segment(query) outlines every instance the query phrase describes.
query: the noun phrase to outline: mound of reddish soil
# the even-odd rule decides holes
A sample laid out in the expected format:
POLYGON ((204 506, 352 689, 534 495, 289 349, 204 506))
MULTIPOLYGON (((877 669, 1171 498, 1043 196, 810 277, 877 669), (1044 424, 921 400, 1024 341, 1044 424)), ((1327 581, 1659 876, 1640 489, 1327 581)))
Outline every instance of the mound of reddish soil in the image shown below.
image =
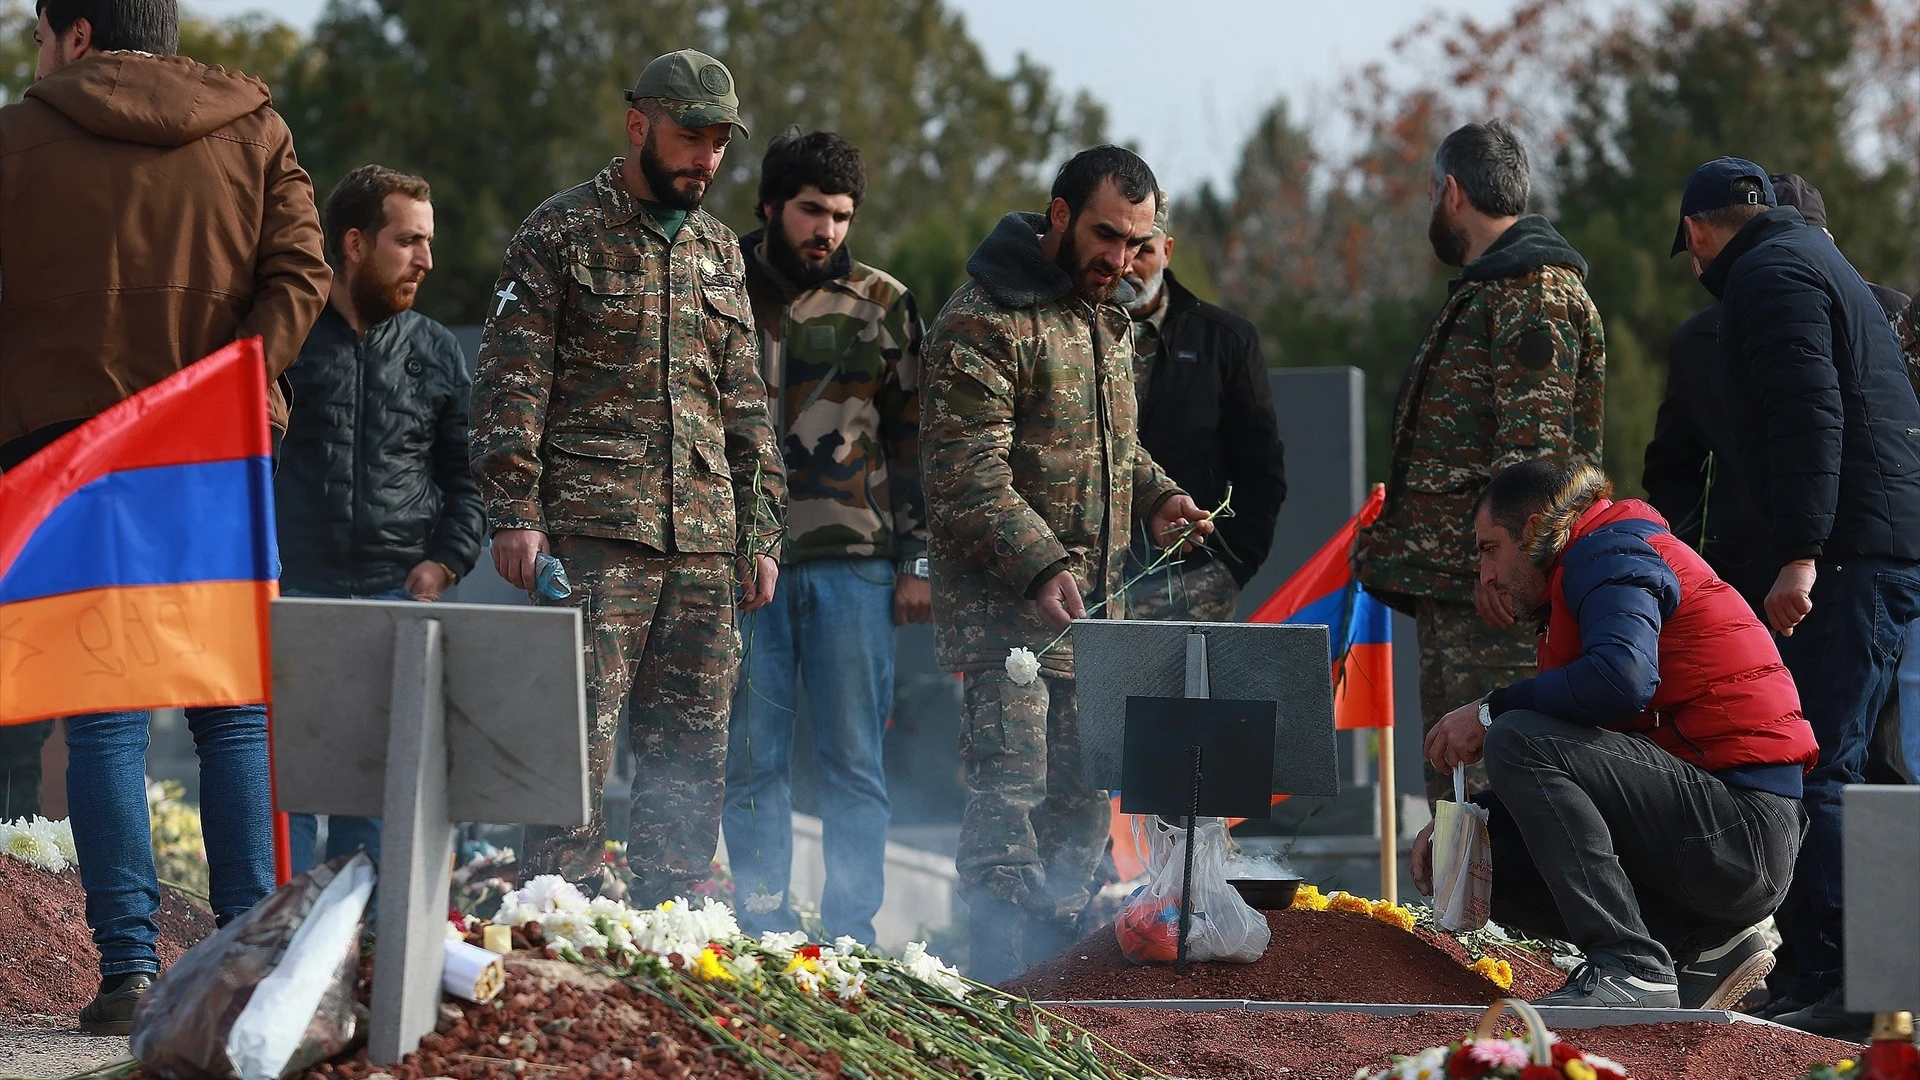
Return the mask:
MULTIPOLYGON (((1351 1080, 1357 1069, 1384 1070, 1395 1054, 1411 1054, 1464 1037, 1471 1027, 1458 1016, 1431 1014, 1386 1018, 1353 1013, 1188 1013, 1156 1010, 1067 1007, 1055 1011, 1147 1065, 1176 1076, 1220 1080, 1351 1080)), ((1745 1024, 1675 1023, 1565 1030, 1556 1033, 1577 1047, 1623 1063, 1638 1080, 1795 1080, 1809 1065, 1858 1055, 1859 1047, 1784 1029, 1745 1024)))
MULTIPOLYGON (((517 953, 507 960, 507 981, 499 996, 487 1006, 446 999, 437 1031, 423 1038, 419 1049, 393 1065, 374 1067, 363 1050, 342 1062, 315 1067, 302 1080, 363 1080, 378 1073, 400 1080, 447 1077, 456 1080, 617 1077, 627 1080, 747 1080, 764 1074, 716 1049, 704 1033, 661 1000, 563 961, 544 960, 517 953)), ((828 1078, 842 1076, 838 1056, 765 1039, 759 1048, 796 1074, 828 1078)))
MULTIPOLYGON (((1291 910, 1267 913, 1272 937, 1266 953, 1254 964, 1196 963, 1183 978, 1169 966, 1136 966, 1125 959, 1111 926, 1095 932, 1051 961, 1037 966, 1002 987, 1037 1000, 1121 1000, 1199 998, 1366 1003, 1489 1004, 1505 995, 1494 983, 1468 968, 1458 943, 1442 935, 1412 933, 1362 915, 1320 911, 1291 910)), ((1559 987, 1564 979, 1551 965, 1516 952, 1508 957, 1516 972, 1514 993, 1533 997, 1559 987)))
MULTIPOLYGON (((98 956, 85 921, 85 899, 76 868, 54 876, 7 857, 0 857, 0 925, 8 929, 0 938, 0 1024, 39 1026, 70 1026, 99 987, 98 956)), ((213 915, 163 885, 161 909, 155 918, 159 928, 157 951, 163 969, 215 930, 213 915)))

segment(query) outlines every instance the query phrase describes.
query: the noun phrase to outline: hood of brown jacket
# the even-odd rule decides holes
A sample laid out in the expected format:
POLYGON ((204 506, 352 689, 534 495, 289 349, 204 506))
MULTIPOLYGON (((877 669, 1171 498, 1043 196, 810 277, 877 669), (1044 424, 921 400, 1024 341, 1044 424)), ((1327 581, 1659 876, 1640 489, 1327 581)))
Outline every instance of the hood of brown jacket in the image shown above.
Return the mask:
POLYGON ((203 137, 271 103, 268 87, 253 77, 181 57, 117 51, 90 55, 34 83, 26 92, 99 137, 162 147, 180 146, 203 137))

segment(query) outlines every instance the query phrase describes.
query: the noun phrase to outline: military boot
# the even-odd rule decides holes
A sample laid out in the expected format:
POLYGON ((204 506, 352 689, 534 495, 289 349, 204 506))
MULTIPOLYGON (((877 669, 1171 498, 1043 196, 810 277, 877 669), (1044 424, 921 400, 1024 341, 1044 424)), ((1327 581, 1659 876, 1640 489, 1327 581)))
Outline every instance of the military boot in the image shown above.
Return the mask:
POLYGON ((982 898, 969 903, 969 947, 968 976, 978 982, 996 984, 1019 975, 1028 966, 1022 961, 1021 930, 1027 920, 1017 905, 1003 900, 982 898))

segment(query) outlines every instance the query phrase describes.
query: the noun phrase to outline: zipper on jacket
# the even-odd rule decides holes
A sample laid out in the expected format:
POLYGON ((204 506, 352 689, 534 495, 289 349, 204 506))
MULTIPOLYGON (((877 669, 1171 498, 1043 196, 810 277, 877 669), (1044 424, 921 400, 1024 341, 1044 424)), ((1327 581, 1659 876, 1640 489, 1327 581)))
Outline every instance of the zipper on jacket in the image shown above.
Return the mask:
POLYGON ((349 474, 349 502, 350 524, 349 558, 360 545, 361 535, 358 492, 361 485, 363 450, 362 444, 365 434, 365 335, 356 333, 354 347, 354 391, 352 399, 354 412, 353 443, 349 474))

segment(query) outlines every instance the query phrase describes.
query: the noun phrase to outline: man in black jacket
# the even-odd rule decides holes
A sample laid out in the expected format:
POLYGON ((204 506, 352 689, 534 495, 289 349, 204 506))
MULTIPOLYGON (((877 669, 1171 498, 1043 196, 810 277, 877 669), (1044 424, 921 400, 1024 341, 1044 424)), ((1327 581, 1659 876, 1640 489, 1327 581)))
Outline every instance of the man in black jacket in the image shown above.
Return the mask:
MULTIPOLYGON (((322 213, 327 254, 337 271, 327 307, 313 328, 290 372, 294 403, 274 485, 284 595, 433 601, 472 567, 482 544, 482 501, 467 462, 470 375, 458 343, 447 328, 411 309, 419 284, 431 266, 432 210, 427 182, 374 164, 350 171, 329 195, 322 213)), ((378 858, 378 820, 334 815, 330 818, 326 859, 363 847, 378 858)), ((292 815, 292 857, 296 874, 314 863, 318 822, 313 815, 292 815)))
MULTIPOLYGON (((1719 359, 1720 304, 1714 303, 1686 320, 1668 339, 1668 381, 1652 439, 1646 449, 1642 484, 1650 503, 1671 523, 1674 533, 1699 551, 1722 579, 1733 585, 1764 619, 1764 602, 1779 568, 1769 559, 1767 513, 1751 496, 1741 473, 1727 401, 1726 380, 1719 359)), ((1807 224, 1825 231, 1828 219, 1822 193, 1799 174, 1771 176, 1777 204, 1798 209, 1807 224)), ((1890 322, 1907 309, 1910 298, 1897 290, 1870 282, 1866 283, 1890 322)))
POLYGON ((1850 1035, 1864 1031, 1863 1017, 1844 1012, 1841 931, 1842 787, 1860 782, 1870 735, 1893 678, 1908 624, 1920 615, 1920 403, 1908 382, 1898 342, 1871 290, 1825 235, 1789 207, 1776 208, 1773 186, 1764 170, 1742 159, 1720 158, 1696 170, 1683 196, 1674 253, 1690 251, 1705 287, 1722 301, 1719 340, 1735 444, 1752 495, 1767 514, 1770 560, 1779 570, 1763 605, 1766 620, 1781 636, 1781 656, 1793 673, 1821 751, 1804 787, 1810 828, 1795 868, 1798 909, 1784 927, 1799 965, 1798 979, 1773 1017, 1784 1024, 1823 1034, 1850 1035))
POLYGON ((1175 240, 1168 233, 1163 193, 1153 236, 1134 258, 1128 279, 1137 296, 1127 305, 1134 327, 1134 370, 1141 442, 1158 463, 1206 510, 1218 506, 1232 487, 1232 516, 1220 520, 1215 538, 1146 576, 1140 575, 1160 557, 1140 522, 1128 557, 1127 580, 1139 579, 1128 590, 1129 611, 1133 618, 1232 622, 1239 593, 1267 558, 1286 490, 1283 451, 1257 329, 1248 320, 1200 299, 1176 280, 1168 265, 1175 240))

